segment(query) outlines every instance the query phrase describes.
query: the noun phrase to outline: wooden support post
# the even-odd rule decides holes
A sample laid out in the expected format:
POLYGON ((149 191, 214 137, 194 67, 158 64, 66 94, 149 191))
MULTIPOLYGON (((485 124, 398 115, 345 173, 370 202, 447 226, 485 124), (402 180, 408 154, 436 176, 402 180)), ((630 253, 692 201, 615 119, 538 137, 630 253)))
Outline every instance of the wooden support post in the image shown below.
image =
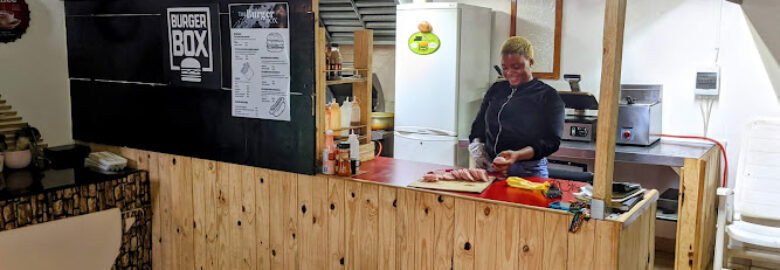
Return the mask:
POLYGON ((354 32, 354 67, 358 72, 367 81, 353 83, 353 95, 358 101, 361 107, 361 122, 366 123, 368 127, 366 129, 366 143, 371 142, 371 133, 370 131, 371 119, 372 85, 372 75, 373 35, 373 30, 359 30, 354 32))
POLYGON ((601 201, 603 206, 608 206, 611 199, 612 183, 614 161, 618 107, 620 92, 621 66, 626 4, 626 0, 608 0, 606 4, 603 45, 602 70, 602 75, 598 116, 596 151, 594 186, 593 196, 594 200, 594 217, 603 219, 606 208, 600 209, 595 209, 597 204, 596 200, 601 201))
POLYGON ((324 147, 325 129, 326 125, 325 120, 326 92, 325 56, 326 48, 325 29, 316 26, 315 49, 315 84, 315 109, 316 143, 316 153, 315 160, 322 161, 322 152, 324 147))

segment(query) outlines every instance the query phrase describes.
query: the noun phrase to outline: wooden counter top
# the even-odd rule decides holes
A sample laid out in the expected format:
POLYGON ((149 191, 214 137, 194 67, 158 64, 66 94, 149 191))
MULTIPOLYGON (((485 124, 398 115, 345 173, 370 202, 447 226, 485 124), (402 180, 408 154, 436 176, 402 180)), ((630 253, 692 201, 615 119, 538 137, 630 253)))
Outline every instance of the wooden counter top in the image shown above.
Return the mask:
MULTIPOLYGON (((376 182, 394 187, 405 188, 411 183, 418 179, 427 172, 440 169, 455 168, 448 166, 395 159, 382 157, 377 157, 376 159, 363 163, 359 170, 365 172, 351 178, 364 181, 376 182)), ((490 175, 498 177, 496 181, 480 194, 459 192, 418 189, 437 193, 441 192, 490 200, 546 208, 551 203, 558 200, 549 199, 538 193, 516 188, 509 187, 505 181, 506 175, 494 173, 490 175)), ((553 185, 558 186, 564 195, 563 201, 575 200, 572 193, 578 192, 580 188, 587 183, 538 177, 524 177, 524 179, 535 182, 551 181, 553 185)))

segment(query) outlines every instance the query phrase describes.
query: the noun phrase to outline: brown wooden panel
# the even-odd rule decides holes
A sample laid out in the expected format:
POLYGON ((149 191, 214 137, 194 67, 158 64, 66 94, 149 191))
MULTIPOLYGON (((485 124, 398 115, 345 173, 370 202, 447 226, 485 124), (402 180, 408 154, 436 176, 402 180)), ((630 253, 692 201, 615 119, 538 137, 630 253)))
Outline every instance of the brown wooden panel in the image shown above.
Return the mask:
POLYGON ((544 215, 544 224, 546 229, 544 235, 543 269, 556 270, 566 269, 567 265, 566 264, 568 252, 567 248, 568 244, 568 229, 571 219, 571 215, 547 212, 544 215))
POLYGON ((147 152, 149 174, 152 197, 152 269, 167 269, 165 264, 164 255, 163 235, 165 232, 163 225, 163 205, 167 205, 162 203, 161 184, 161 176, 158 164, 158 154, 153 152, 147 152))
POLYGON ((270 261, 271 269, 284 269, 284 264, 286 252, 284 242, 288 237, 285 228, 286 221, 284 217, 284 204, 287 194, 284 193, 284 183, 295 180, 280 172, 276 171, 270 171, 269 179, 265 179, 269 185, 270 194, 269 199, 270 204, 269 206, 270 214, 269 225, 270 223, 269 236, 270 244, 269 246, 271 254, 270 261))
POLYGON ((544 212, 526 209, 521 209, 519 215, 519 222, 520 226, 518 227, 519 235, 519 245, 520 252, 518 260, 519 265, 518 269, 524 269, 528 270, 537 269, 542 269, 543 265, 544 241, 544 235, 546 232, 544 221, 544 212))
POLYGON ((177 256, 174 249, 175 233, 173 216, 172 215, 172 203, 173 203, 171 182, 172 182, 171 168, 168 164, 172 163, 172 156, 167 154, 158 154, 158 165, 160 181, 160 218, 161 226, 160 233, 162 252, 162 263, 163 269, 173 269, 176 267, 175 262, 177 256))
POLYGON ((327 261, 328 269, 335 270, 344 269, 345 251, 345 180, 332 177, 328 179, 328 199, 329 203, 328 222, 328 237, 329 255, 327 261))
POLYGON ((257 245, 255 244, 257 240, 255 224, 255 211, 256 187, 254 177, 254 168, 246 166, 239 166, 241 174, 239 178, 232 180, 240 184, 241 190, 240 189, 241 198, 240 205, 236 210, 239 212, 237 226, 240 246, 238 244, 239 252, 238 268, 243 269, 255 269, 257 266, 257 245))
POLYGON ((701 181, 705 175, 706 164, 703 160, 695 159, 685 159, 680 178, 680 190, 678 206, 678 216, 680 217, 677 223, 675 269, 694 269, 700 256, 701 250, 698 249, 701 240, 698 236, 701 232, 699 221, 702 213, 702 197, 704 185, 701 181))
POLYGON ((713 146, 711 150, 704 156, 706 169, 705 178, 701 180, 704 184, 701 203, 702 208, 699 225, 702 229, 698 237, 701 239, 698 250, 702 251, 698 261, 697 268, 702 269, 708 266, 712 259, 714 253, 717 209, 718 197, 716 193, 717 188, 721 185, 720 162, 720 151, 718 147, 713 146))
POLYGON ((498 224, 497 216, 498 206, 495 204, 479 202, 476 208, 476 227, 475 231, 478 236, 474 239, 475 259, 475 265, 477 269, 496 269, 495 255, 496 251, 496 240, 499 236, 497 235, 496 228, 498 224))
POLYGON ((655 231, 657 203, 654 203, 649 211, 649 219, 647 232, 648 240, 648 257, 649 255, 648 263, 646 269, 649 270, 654 270, 655 254, 655 231))
POLYGON ((443 269, 448 270, 453 268, 453 256, 454 252, 453 248, 454 234, 454 222, 455 218, 454 207, 454 198, 449 196, 437 195, 437 201, 434 205, 434 213, 435 223, 434 228, 435 232, 434 243, 434 269, 443 269))
POLYGON ((592 247, 598 255, 595 257, 594 264, 594 269, 614 270, 618 270, 619 239, 620 235, 620 231, 622 227, 621 223, 609 221, 595 220, 595 240, 592 247))
POLYGON ((243 198, 241 180, 243 172, 241 166, 236 164, 228 164, 228 172, 227 185, 229 190, 230 198, 227 206, 229 210, 228 227, 228 236, 230 244, 227 254, 229 258, 228 261, 228 266, 232 269, 239 269, 242 265, 242 258, 243 254, 242 249, 243 237, 242 233, 241 222, 241 210, 243 198))
POLYGON ((574 233, 570 233, 568 237, 568 269, 580 269, 584 270, 591 269, 596 269, 594 264, 595 252, 593 248, 593 244, 595 240, 595 220, 584 221, 578 232, 574 233))
POLYGON ((255 195, 256 195, 255 204, 255 225, 257 250, 256 261, 257 269, 271 269, 270 261, 271 259, 270 244, 270 231, 271 227, 270 222, 270 184, 268 180, 271 175, 269 170, 258 168, 254 168, 254 182, 256 186, 255 195))
POLYGON ((361 184, 359 201, 360 209, 359 220, 360 224, 358 232, 359 237, 358 254, 358 269, 378 269, 378 257, 382 255, 378 253, 378 205, 379 197, 377 184, 361 184))
POLYGON ((378 270, 396 270, 396 251, 395 247, 396 233, 396 223, 397 205, 396 188, 383 186, 379 186, 378 221, 378 270))
POLYGON ((519 245, 520 241, 519 234, 521 233, 518 229, 520 226, 519 221, 520 209, 512 207, 503 206, 499 206, 497 210, 498 214, 496 218, 498 222, 497 227, 495 227, 497 237, 496 238, 495 259, 496 265, 496 269, 514 269, 518 268, 519 252, 520 254, 519 245))
POLYGON ((436 196, 437 195, 425 192, 418 192, 416 195, 416 205, 415 209, 416 223, 416 229, 417 233, 414 250, 415 250, 415 269, 424 270, 433 269, 434 263, 434 254, 435 212, 436 196))
POLYGON ((454 215, 455 219, 454 228, 454 255, 453 259, 454 263, 454 269, 476 269, 474 265, 474 247, 476 222, 475 218, 476 208, 476 204, 473 200, 458 199, 454 199, 454 215))
POLYGON ((173 215, 173 219, 175 231, 174 252, 176 255, 174 261, 174 267, 182 269, 194 269, 194 253, 193 222, 192 218, 193 214, 191 158, 178 156, 172 156, 170 165, 171 173, 172 206, 171 211, 173 215))
POLYGON ((326 199, 327 194, 319 191, 323 189, 320 187, 327 184, 327 178, 304 175, 298 175, 298 197, 299 209, 298 213, 299 235, 299 251, 301 258, 301 269, 313 269, 322 268, 326 261, 328 254, 327 245, 323 245, 327 239, 327 221, 325 209, 326 199))
POLYGON ((301 269, 299 264, 301 259, 297 235, 298 233, 297 218, 298 207, 297 200, 298 175, 284 172, 280 172, 280 174, 285 175, 285 181, 283 181, 283 194, 284 198, 282 201, 284 205, 284 211, 282 216, 285 220, 284 227, 285 234, 284 245, 285 250, 284 269, 301 269))
POLYGON ((346 269, 358 269, 358 259, 359 253, 358 249, 360 241, 359 240, 359 228, 361 225, 360 216, 360 212, 362 208, 360 202, 361 183, 353 181, 346 181, 345 186, 345 244, 345 265, 346 269))
POLYGON ((230 173, 231 169, 231 165, 227 163, 217 162, 217 179, 215 187, 217 197, 216 212, 216 224, 217 230, 216 237, 218 249, 216 256, 216 260, 218 265, 217 269, 224 269, 232 267, 231 262, 231 240, 230 233, 232 225, 230 210, 230 202, 235 200, 230 187, 231 177, 230 173))
POLYGON ((193 201, 194 237, 194 245, 195 269, 217 269, 216 253, 218 248, 215 236, 217 231, 216 226, 216 208, 217 204, 215 192, 217 173, 216 162, 200 159, 192 159, 193 201))
POLYGON ((410 270, 414 269, 415 257, 415 243, 417 235, 417 231, 415 211, 416 203, 416 192, 405 189, 398 189, 397 194, 396 237, 396 265, 399 269, 406 270, 410 270))

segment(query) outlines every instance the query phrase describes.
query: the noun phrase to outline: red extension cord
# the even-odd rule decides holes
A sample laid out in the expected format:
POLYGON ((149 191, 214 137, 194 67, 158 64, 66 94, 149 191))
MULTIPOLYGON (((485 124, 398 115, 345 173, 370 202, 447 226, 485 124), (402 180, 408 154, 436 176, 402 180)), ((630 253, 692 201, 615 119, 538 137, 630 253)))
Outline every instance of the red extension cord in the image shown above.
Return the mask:
POLYGON ((725 148, 721 143, 716 140, 710 138, 698 136, 673 135, 665 134, 661 134, 658 136, 665 137, 676 138, 689 139, 693 139, 706 140, 715 143, 720 148, 722 155, 724 159, 724 168, 722 180, 722 187, 726 188, 726 183, 728 168, 728 161, 726 153, 725 148))

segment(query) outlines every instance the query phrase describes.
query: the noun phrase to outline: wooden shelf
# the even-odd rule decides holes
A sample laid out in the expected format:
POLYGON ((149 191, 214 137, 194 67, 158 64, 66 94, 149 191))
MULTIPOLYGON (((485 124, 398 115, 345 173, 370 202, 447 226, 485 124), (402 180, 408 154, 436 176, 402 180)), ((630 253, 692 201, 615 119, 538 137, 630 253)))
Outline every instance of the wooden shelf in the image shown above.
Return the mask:
POLYGON ((346 68, 342 68, 344 69, 336 70, 324 70, 324 72, 339 72, 337 71, 346 72, 363 71, 368 71, 368 69, 362 69, 346 68))
POLYGON ((326 81, 326 85, 332 85, 345 84, 361 82, 366 82, 366 79, 364 78, 349 78, 345 79, 333 80, 326 81))
MULTIPOLYGON (((367 125, 358 125, 356 126, 351 126, 346 128, 330 129, 334 132, 337 132, 342 131, 356 129, 363 129, 367 127, 367 125)), ((324 131, 327 132, 327 131, 328 130, 324 131)))

